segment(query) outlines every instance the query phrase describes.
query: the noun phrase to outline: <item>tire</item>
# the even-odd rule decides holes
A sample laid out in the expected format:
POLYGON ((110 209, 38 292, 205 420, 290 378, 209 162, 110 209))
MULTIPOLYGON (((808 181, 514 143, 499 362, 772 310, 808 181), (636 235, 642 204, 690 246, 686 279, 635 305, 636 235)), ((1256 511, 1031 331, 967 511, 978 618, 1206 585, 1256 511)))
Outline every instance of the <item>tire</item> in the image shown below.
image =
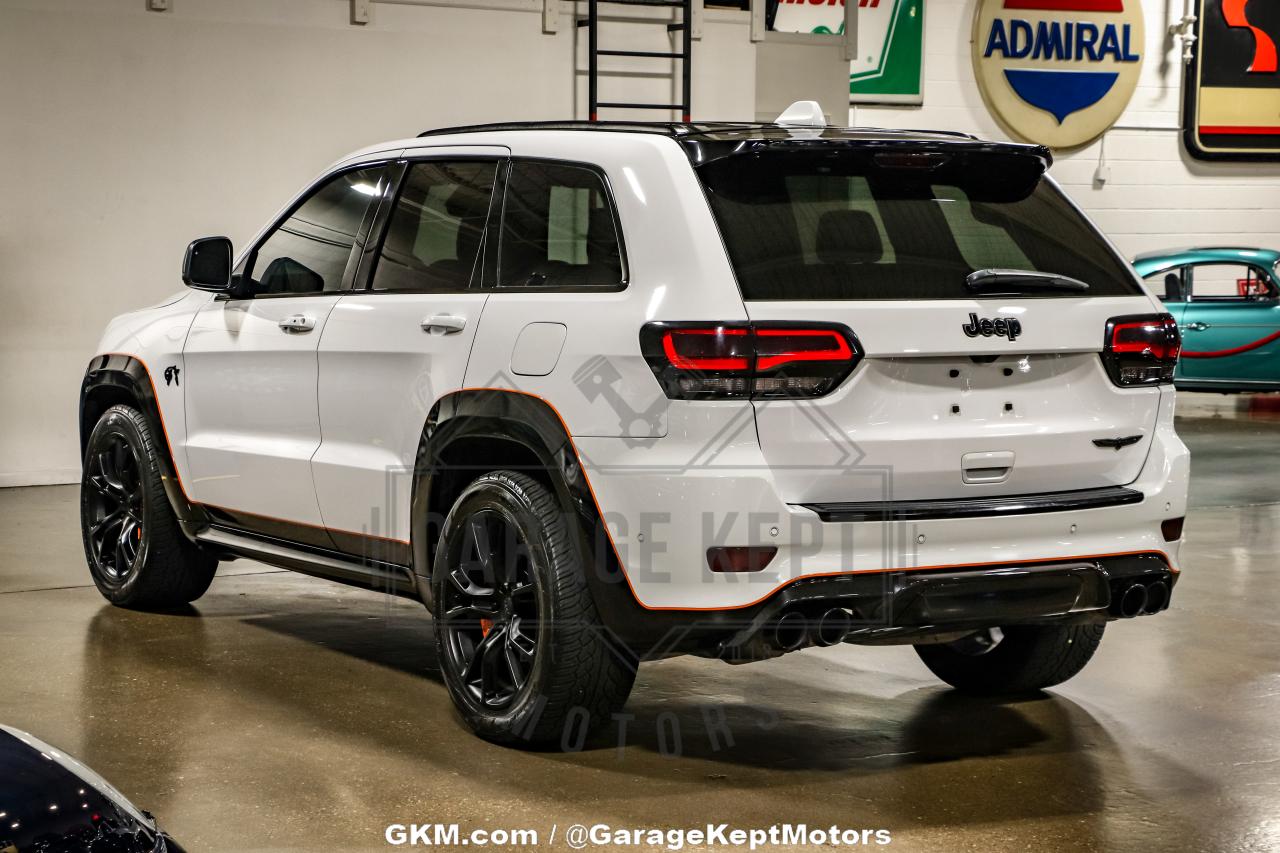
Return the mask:
POLYGON ((433 562, 432 587, 436 649, 446 688, 467 725, 482 738, 507 745, 542 746, 558 740, 565 749, 584 743, 587 733, 605 723, 625 703, 635 679, 636 660, 608 641, 586 582, 584 553, 575 526, 549 489, 525 474, 497 470, 475 480, 463 491, 446 518, 433 562))
POLYGON ((177 607, 197 600, 208 588, 216 571, 217 560, 184 537, 163 486, 158 445, 146 420, 136 408, 117 404, 104 412, 88 438, 81 484, 81 517, 82 537, 90 573, 101 595, 117 606, 136 609, 161 609, 177 607))
POLYGON ((941 680, 963 692, 979 695, 992 695, 1030 693, 1065 682, 1083 669, 1099 646, 1105 626, 1101 623, 1060 626, 1013 626, 1002 629, 1003 638, 987 651, 977 652, 974 644, 958 643, 916 646, 916 651, 926 666, 941 680))

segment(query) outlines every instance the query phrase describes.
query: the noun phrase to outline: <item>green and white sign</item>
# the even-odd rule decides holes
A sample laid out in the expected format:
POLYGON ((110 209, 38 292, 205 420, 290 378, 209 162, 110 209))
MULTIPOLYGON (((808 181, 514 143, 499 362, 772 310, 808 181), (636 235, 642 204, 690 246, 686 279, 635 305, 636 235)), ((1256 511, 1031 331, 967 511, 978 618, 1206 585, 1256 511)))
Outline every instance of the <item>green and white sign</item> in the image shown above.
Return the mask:
MULTIPOLYGON (((850 103, 923 104, 923 60, 924 0, 858 0, 857 58, 850 65, 850 103)), ((844 0, 781 0, 774 25, 775 31, 823 34, 843 33, 844 0)))
POLYGON ((858 57, 851 63, 850 84, 851 103, 923 104, 923 71, 924 0, 863 0, 858 9, 858 57))

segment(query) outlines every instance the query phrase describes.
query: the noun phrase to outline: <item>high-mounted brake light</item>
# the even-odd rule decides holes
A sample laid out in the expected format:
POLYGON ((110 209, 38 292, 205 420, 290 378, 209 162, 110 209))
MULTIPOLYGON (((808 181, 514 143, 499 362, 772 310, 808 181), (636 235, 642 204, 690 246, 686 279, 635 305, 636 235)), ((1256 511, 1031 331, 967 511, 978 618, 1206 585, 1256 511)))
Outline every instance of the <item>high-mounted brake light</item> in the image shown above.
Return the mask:
POLYGON ((712 323, 650 323, 642 328, 640 338, 643 353, 667 395, 674 399, 772 398, 817 397, 832 391, 849 375, 861 357, 857 342, 847 328, 835 324, 807 323, 716 324, 712 323))
POLYGON ((1181 346, 1180 336, 1176 322, 1170 314, 1132 315, 1112 318, 1107 323, 1103 354, 1103 362, 1113 383, 1120 386, 1135 386, 1167 384, 1172 381, 1181 346))
POLYGON ((875 154, 873 159, 877 166, 895 169, 913 169, 930 170, 943 165, 951 160, 951 155, 946 153, 918 151, 886 151, 875 154))

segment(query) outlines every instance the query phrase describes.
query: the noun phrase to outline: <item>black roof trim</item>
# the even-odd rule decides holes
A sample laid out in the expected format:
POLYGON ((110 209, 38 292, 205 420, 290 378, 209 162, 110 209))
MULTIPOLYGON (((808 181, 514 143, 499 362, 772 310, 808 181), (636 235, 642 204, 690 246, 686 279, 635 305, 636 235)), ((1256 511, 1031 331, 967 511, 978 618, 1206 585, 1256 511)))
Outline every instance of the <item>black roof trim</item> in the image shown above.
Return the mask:
POLYGON ((763 128, 767 125, 739 122, 704 122, 692 123, 670 122, 617 121, 554 120, 501 122, 437 128, 421 132, 418 137, 471 133, 528 130, 564 130, 650 133, 675 137, 714 130, 763 128))
POLYGON ((575 120, 545 120, 541 121, 509 122, 468 125, 430 129, 419 134, 419 138, 426 137, 459 134, 529 130, 622 132, 645 133, 681 138, 709 135, 757 136, 768 132, 790 132, 819 130, 844 136, 887 137, 931 137, 938 136, 974 140, 979 138, 971 134, 955 131, 851 127, 799 128, 774 123, 697 121, 690 122, 597 121, 575 120))
POLYGON ((639 133, 665 136, 679 142, 695 167, 724 157, 746 153, 759 153, 776 147, 799 150, 811 149, 815 146, 840 145, 857 147, 910 146, 943 152, 961 150, 1037 157, 1047 170, 1052 162, 1052 154, 1047 147, 1022 143, 986 141, 962 132, 827 126, 823 127, 796 127, 774 123, 718 122, 694 122, 576 121, 537 121, 482 124, 436 129, 419 134, 419 138, 489 132, 526 131, 566 131, 639 133))

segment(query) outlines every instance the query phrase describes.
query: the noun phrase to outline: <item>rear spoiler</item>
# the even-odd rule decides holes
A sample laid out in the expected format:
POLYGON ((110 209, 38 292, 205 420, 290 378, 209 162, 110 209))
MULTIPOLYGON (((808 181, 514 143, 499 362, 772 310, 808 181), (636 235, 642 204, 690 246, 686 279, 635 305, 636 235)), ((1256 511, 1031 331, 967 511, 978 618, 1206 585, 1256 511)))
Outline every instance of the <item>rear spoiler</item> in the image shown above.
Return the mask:
POLYGON ((843 135, 839 129, 830 128, 810 135, 762 134, 749 137, 729 137, 719 138, 695 135, 678 139, 695 168, 730 156, 782 152, 829 152, 833 150, 847 150, 851 152, 879 151, 945 153, 956 156, 979 155, 1034 159, 1040 161, 1042 173, 1052 165, 1053 155, 1049 148, 1042 145, 974 140, 967 138, 882 138, 843 135))
POLYGON ((816 159, 831 165, 833 174, 863 175, 871 181, 881 176, 890 185, 911 196, 914 185, 945 184, 961 187, 971 199, 996 202, 1021 200, 1034 191, 1052 162, 1052 154, 1047 147, 1037 145, 938 138, 933 139, 851 138, 824 131, 812 137, 764 136, 738 140, 678 139, 698 172, 726 169, 741 171, 741 180, 776 182, 784 180, 790 159, 803 172, 802 159, 816 159), (771 158, 770 168, 746 167, 742 158, 771 158))

